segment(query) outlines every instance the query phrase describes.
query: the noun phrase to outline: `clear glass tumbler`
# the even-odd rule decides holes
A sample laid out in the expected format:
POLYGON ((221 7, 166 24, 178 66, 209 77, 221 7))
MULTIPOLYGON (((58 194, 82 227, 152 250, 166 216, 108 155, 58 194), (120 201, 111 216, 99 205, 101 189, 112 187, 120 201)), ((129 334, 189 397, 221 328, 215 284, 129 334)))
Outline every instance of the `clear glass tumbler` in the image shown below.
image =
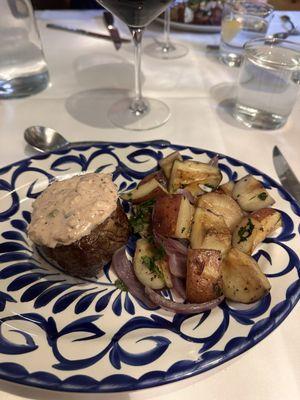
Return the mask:
POLYGON ((1 0, 0 27, 0 98, 4 99, 28 96, 39 92, 47 87, 49 79, 48 71, 45 59, 30 0, 1 0))
POLYGON ((256 39, 245 44, 245 56, 243 64, 240 71, 236 103, 234 113, 235 118, 249 127, 268 130, 278 129, 285 124, 292 110, 296 100, 300 81, 300 44, 284 40, 272 38, 256 39))
POLYGON ((246 42, 258 38, 265 37, 267 33, 270 20, 272 19, 273 7, 265 3, 245 1, 232 1, 224 4, 221 29, 220 56, 222 61, 230 67, 240 67, 243 57, 243 47, 246 42))

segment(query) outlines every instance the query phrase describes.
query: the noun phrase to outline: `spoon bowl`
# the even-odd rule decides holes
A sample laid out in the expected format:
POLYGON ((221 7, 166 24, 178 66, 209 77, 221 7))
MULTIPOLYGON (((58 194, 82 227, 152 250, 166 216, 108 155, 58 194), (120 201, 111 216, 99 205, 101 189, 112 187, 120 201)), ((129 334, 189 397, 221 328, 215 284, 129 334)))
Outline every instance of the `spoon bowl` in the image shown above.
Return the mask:
MULTIPOLYGON (((53 151, 61 149, 64 149, 81 146, 89 146, 93 144, 99 144, 107 146, 115 143, 114 142, 108 141, 82 141, 70 142, 63 137, 60 133, 51 128, 40 126, 31 126, 24 131, 24 138, 27 143, 34 148, 40 152, 45 153, 43 152, 53 151)), ((159 146, 168 146, 171 144, 170 141, 161 139, 150 140, 139 142, 132 142, 132 144, 138 144, 145 143, 150 145, 159 146)))
POLYGON ((51 128, 40 126, 32 126, 27 128, 24 133, 24 137, 25 141, 37 150, 41 152, 51 151, 60 149, 69 145, 69 142, 58 132, 51 128))

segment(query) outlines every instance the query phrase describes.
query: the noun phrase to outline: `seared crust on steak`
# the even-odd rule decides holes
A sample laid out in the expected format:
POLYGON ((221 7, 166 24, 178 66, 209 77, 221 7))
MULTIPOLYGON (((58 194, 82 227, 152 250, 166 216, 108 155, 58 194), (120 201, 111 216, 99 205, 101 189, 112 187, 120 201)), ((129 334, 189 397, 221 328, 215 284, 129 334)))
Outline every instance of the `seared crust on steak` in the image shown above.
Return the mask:
POLYGON ((127 217, 120 204, 118 203, 116 210, 102 223, 92 230, 90 234, 83 237, 70 245, 62 245, 54 248, 42 247, 45 254, 56 261, 63 269, 68 274, 79 277, 93 277, 97 276, 105 264, 110 261, 115 251, 122 246, 127 243, 130 233, 130 229, 127 217))

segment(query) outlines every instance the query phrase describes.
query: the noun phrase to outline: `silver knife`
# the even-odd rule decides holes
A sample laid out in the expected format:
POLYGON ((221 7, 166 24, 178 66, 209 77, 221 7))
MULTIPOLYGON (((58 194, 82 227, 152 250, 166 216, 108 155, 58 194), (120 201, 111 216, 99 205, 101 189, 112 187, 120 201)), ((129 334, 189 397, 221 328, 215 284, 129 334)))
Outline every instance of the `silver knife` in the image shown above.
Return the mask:
POLYGON ((106 11, 103 14, 104 22, 109 33, 116 49, 117 50, 119 50, 121 46, 122 42, 117 28, 114 25, 114 18, 112 14, 110 12, 106 11))
MULTIPOLYGON (((114 39, 110 35, 102 34, 85 30, 84 29, 72 28, 65 26, 60 25, 51 23, 47 23, 46 27, 53 29, 65 31, 75 33, 81 34, 92 37, 97 38, 108 40, 112 40, 114 39)), ((120 43, 123 42, 129 42, 132 40, 121 38, 119 36, 120 43)))
POLYGON ((276 171, 282 185, 299 203, 300 201, 300 183, 296 176, 281 152, 276 145, 273 150, 273 160, 276 171))

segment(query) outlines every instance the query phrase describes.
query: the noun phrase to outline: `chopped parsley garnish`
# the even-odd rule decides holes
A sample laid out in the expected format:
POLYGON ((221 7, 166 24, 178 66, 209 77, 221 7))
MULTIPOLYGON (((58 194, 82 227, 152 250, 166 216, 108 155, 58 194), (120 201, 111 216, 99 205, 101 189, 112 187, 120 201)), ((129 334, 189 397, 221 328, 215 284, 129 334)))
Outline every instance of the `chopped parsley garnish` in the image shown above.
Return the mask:
POLYGON ((155 200, 151 199, 147 201, 138 205, 133 208, 133 212, 129 220, 129 222, 132 228, 134 233, 137 234, 145 233, 149 227, 151 220, 153 207, 155 200))
POLYGON ((166 253, 162 245, 157 245, 155 242, 154 236, 152 235, 150 235, 147 239, 148 243, 152 245, 153 246, 152 251, 155 262, 163 259, 166 257, 166 253))
POLYGON ((268 196, 266 192, 263 192, 261 193, 257 196, 260 200, 265 201, 267 197, 268 196))
POLYGON ((154 253, 154 260, 157 261, 164 259, 166 257, 166 253, 163 247, 160 245, 159 247, 155 247, 153 251, 154 253))
POLYGON ((122 291, 128 291, 128 289, 124 282, 120 279, 117 279, 114 283, 114 284, 116 287, 117 288, 122 291))
POLYGON ((142 256, 141 259, 142 259, 142 263, 149 269, 149 271, 155 275, 155 277, 159 277, 160 279, 164 279, 163 275, 161 271, 156 264, 155 259, 154 257, 144 256, 142 256))
POLYGON ((147 238, 148 243, 154 245, 155 243, 154 237, 155 236, 151 235, 147 238))
POLYGON ((254 224, 252 222, 250 218, 248 218, 248 222, 247 222, 246 226, 243 226, 239 229, 238 234, 240 238, 238 242, 238 244, 245 241, 250 237, 252 233, 254 228, 254 224))

